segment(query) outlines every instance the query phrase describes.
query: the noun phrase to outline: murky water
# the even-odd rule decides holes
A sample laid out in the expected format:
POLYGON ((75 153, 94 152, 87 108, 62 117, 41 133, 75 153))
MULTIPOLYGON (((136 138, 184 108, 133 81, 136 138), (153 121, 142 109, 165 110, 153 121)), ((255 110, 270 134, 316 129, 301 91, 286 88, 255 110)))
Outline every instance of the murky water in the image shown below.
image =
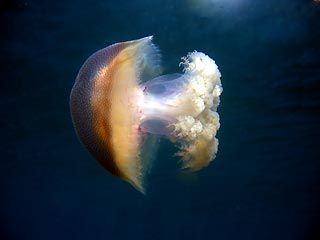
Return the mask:
POLYGON ((258 1, 248 0, 128 1, 15 1, 1 2, 1 115, 2 151, 0 182, 1 189, 0 228, 3 239, 126 239, 130 238, 151 239, 315 239, 319 231, 320 209, 320 152, 319 148, 320 94, 320 5, 315 1, 258 1), (219 109, 221 125, 218 135, 219 149, 217 157, 210 166, 199 172, 181 174, 177 169, 177 158, 171 155, 176 151, 168 141, 162 141, 150 180, 148 195, 144 196, 122 181, 110 175, 87 153, 76 137, 69 114, 69 94, 77 73, 85 59, 93 52, 112 43, 144 37, 152 34, 162 53, 164 73, 181 72, 178 65, 181 57, 194 50, 202 51, 215 59, 222 74, 223 92, 219 109))

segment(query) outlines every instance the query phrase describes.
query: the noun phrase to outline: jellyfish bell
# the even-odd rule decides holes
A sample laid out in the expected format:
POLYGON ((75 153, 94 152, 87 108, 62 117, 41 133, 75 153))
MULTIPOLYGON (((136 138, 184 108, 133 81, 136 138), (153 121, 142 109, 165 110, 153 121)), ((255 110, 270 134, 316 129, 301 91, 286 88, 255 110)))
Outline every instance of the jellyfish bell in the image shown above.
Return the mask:
POLYGON ((220 125, 217 110, 222 89, 220 79, 221 75, 214 61, 205 54, 198 52, 193 52, 182 58, 183 74, 172 74, 159 76, 161 71, 159 51, 152 42, 152 36, 132 41, 117 43, 98 51, 88 58, 81 68, 71 92, 70 101, 70 106, 73 122, 79 139, 98 162, 106 169, 113 174, 128 182, 141 192, 145 194, 145 177, 150 170, 160 136, 167 137, 178 145, 179 149, 176 155, 181 156, 182 168, 196 171, 206 166, 214 159, 217 152, 218 141, 215 136, 220 125))

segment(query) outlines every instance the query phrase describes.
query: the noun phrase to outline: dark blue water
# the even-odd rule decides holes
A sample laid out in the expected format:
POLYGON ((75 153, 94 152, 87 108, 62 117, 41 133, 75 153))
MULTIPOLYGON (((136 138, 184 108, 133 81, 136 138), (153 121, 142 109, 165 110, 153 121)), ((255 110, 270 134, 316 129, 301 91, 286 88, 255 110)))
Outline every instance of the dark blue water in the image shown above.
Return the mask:
POLYGON ((280 0, 258 1, 251 0, 147 1, 137 0, 97 1, 37 1, 3 0, 1 4, 1 101, 0 217, 0 239, 187 239, 320 239, 320 93, 320 4, 310 0, 280 0), (203 51, 215 59, 221 71, 224 90, 220 107, 221 127, 218 134, 220 142, 217 158, 209 167, 195 174, 181 175, 177 170, 177 158, 172 156, 175 150, 169 141, 162 141, 146 197, 124 182, 110 175, 91 157, 78 141, 72 125, 69 110, 69 94, 77 73, 85 59, 95 51, 112 43, 139 38, 154 34, 154 41, 162 50, 164 73, 180 72, 178 65, 181 57, 194 50, 203 51))

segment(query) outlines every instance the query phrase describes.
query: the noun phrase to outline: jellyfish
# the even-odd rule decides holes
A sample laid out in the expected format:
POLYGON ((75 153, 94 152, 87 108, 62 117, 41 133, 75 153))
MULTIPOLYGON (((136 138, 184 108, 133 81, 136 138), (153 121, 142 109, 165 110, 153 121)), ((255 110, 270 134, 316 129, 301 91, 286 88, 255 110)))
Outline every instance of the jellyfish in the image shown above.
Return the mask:
POLYGON ((159 49, 152 43, 152 35, 141 39, 113 44, 96 52, 88 58, 80 69, 70 95, 70 107, 73 123, 77 134, 80 140, 94 158, 107 170, 114 175, 129 183, 139 191, 145 194, 147 181, 146 177, 150 171, 160 138, 167 138, 178 147, 176 155, 180 157, 181 168, 191 171, 197 171, 206 166, 216 157, 218 146, 216 134, 220 126, 217 110, 220 101, 219 97, 222 91, 221 76, 215 61, 205 54, 195 51, 182 58, 183 74, 176 73, 159 76, 161 72, 159 49))

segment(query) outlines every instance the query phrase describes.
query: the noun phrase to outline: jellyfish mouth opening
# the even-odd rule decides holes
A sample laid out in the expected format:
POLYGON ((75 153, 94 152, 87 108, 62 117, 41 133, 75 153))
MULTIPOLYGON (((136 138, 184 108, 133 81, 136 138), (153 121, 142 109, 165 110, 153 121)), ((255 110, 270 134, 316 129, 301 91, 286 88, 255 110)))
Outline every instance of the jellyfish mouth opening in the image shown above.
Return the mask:
POLYGON ((164 119, 160 119, 154 118, 156 119, 147 119, 143 121, 140 125, 138 130, 143 134, 155 134, 164 136, 168 137, 172 137, 173 136, 174 128, 170 123, 170 122, 164 119))

